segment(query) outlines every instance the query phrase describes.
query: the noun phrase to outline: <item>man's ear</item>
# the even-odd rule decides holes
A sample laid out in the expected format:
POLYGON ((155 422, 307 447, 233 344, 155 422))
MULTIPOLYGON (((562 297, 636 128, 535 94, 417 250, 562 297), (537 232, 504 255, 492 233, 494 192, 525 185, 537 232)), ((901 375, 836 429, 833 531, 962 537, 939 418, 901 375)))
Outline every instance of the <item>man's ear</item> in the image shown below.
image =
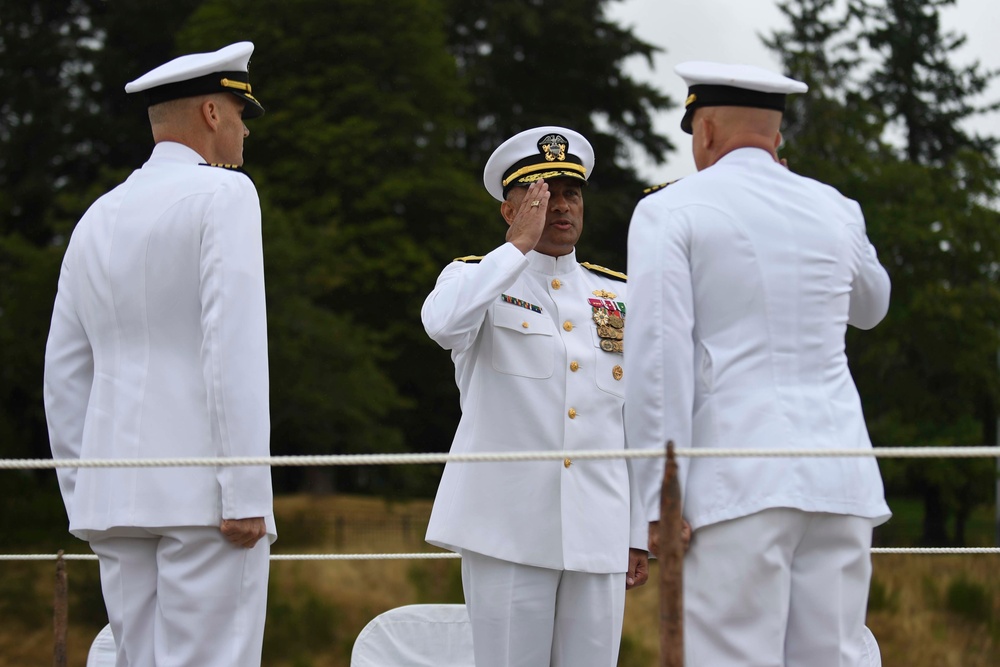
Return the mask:
POLYGON ((508 200, 504 200, 500 206, 500 212, 505 221, 508 226, 512 225, 515 213, 515 206, 508 200))
POLYGON ((203 101, 200 106, 200 110, 202 117, 208 126, 214 131, 218 126, 221 119, 219 106, 215 100, 208 98, 203 101))
POLYGON ((774 147, 776 152, 780 148, 783 143, 783 136, 780 131, 776 134, 774 147))
POLYGON ((711 115, 706 113, 707 114, 701 114, 700 121, 701 125, 702 147, 706 149, 710 148, 714 142, 714 135, 715 125, 711 115))

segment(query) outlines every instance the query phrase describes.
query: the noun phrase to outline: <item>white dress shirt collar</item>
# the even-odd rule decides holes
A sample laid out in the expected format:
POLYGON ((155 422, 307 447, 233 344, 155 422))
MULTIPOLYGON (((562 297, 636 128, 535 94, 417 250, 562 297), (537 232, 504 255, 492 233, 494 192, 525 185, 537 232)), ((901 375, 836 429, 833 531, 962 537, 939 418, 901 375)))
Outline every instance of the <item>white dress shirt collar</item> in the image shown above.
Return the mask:
POLYGON ((163 162, 172 162, 190 164, 200 164, 208 162, 201 155, 191 148, 181 143, 169 141, 161 141, 155 145, 150 157, 150 161, 163 162))
POLYGON ((561 275, 571 273, 577 266, 575 248, 570 253, 559 257, 555 257, 539 253, 535 251, 529 251, 525 256, 529 263, 528 270, 547 275, 561 275))
POLYGON ((735 162, 760 162, 765 161, 769 163, 774 163, 775 161, 771 154, 767 151, 761 148, 753 147, 742 147, 731 151, 717 160, 715 164, 735 162))

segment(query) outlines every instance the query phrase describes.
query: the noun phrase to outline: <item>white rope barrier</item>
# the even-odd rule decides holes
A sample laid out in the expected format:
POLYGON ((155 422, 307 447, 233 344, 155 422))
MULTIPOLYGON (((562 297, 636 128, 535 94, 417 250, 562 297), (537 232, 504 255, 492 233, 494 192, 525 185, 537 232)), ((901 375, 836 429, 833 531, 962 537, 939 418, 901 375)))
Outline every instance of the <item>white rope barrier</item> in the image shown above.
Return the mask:
MULTIPOLYGON (((118 467, 291 466, 384 465, 415 464, 441 464, 451 462, 486 462, 563 460, 567 455, 577 460, 660 458, 665 454, 658 450, 584 450, 579 451, 458 454, 450 453, 403 454, 367 454, 307 456, 201 458, 117 459, 0 459, 0 469, 40 469, 118 467)), ((812 457, 940 458, 1000 458, 1000 447, 979 447, 879 447, 865 450, 847 449, 676 449, 675 456, 697 458, 722 457, 812 457)), ((450 553, 420 553, 345 554, 306 554, 270 555, 271 561, 326 561, 460 558, 460 554, 450 553)), ((954 555, 1000 554, 1000 548, 871 548, 871 554, 954 555)), ((60 559, 60 554, 0 554, 0 561, 54 561, 60 559)), ((98 556, 90 554, 62 554, 63 560, 96 561, 98 556)))
MULTIPOLYGON (((410 553, 309 554, 271 554, 270 561, 340 561, 363 560, 434 560, 461 559, 460 554, 449 552, 416 552, 410 553)), ((871 554, 876 555, 898 554, 905 555, 1000 555, 1000 548, 966 547, 968 548, 871 548, 871 554)), ((61 557, 57 554, 0 554, 0 561, 56 561, 61 557)), ((91 554, 63 554, 62 559, 68 561, 98 561, 98 556, 91 554)))
MULTIPOLYGON (((208 467, 231 466, 270 466, 274 467, 427 464, 441 464, 451 462, 489 462, 562 460, 568 456, 576 460, 663 458, 663 450, 600 450, 485 453, 364 454, 296 456, 197 458, 103 459, 0 459, 0 469, 32 469, 126 467, 208 467)), ((906 458, 1000 458, 1000 447, 984 447, 880 447, 868 449, 676 449, 674 456, 696 458, 727 457, 817 457, 824 458, 849 457, 906 458)))
MULTIPOLYGON (((428 560, 455 559, 461 558, 459 554, 450 552, 416 552, 409 553, 309 554, 270 554, 270 561, 337 561, 360 560, 397 560, 420 559, 428 560)), ((59 554, 0 554, 0 561, 54 561, 59 559, 59 554)), ((63 560, 84 561, 97 561, 98 557, 93 554, 62 554, 63 560)))
POLYGON ((1000 554, 1000 548, 981 548, 974 547, 970 548, 871 548, 871 554, 896 554, 919 555, 966 555, 989 554, 1000 554))
MULTIPOLYGON (((0 554, 0 561, 54 561, 59 559, 59 554, 0 554)), ((62 559, 68 561, 97 561, 98 557, 93 554, 63 554, 62 559)))
POLYGON ((400 560, 417 559, 426 560, 461 559, 460 554, 451 552, 418 552, 414 553, 387 553, 365 554, 273 554, 269 557, 273 561, 336 561, 359 560, 400 560))

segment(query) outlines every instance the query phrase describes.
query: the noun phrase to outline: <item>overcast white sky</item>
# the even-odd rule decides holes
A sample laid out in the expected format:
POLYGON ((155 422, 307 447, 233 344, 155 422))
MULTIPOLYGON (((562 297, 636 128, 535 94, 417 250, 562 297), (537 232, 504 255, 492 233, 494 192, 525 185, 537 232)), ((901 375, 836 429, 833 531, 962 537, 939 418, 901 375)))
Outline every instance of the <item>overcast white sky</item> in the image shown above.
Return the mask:
MULTIPOLYGON (((620 0, 609 4, 609 17, 624 27, 631 27, 640 38, 666 50, 656 57, 653 71, 649 69, 641 58, 628 63, 626 68, 634 77, 650 82, 676 102, 681 102, 687 94, 683 82, 672 70, 677 63, 689 60, 709 60, 723 62, 739 62, 780 70, 778 58, 762 45, 760 35, 769 35, 775 28, 785 30, 787 26, 775 0, 620 0)), ((956 4, 941 10, 943 28, 966 35, 968 41, 956 59, 956 65, 967 65, 978 59, 985 70, 1000 70, 1000 38, 996 35, 1000 24, 1000 0, 958 0, 956 4)), ((690 149, 690 137, 679 130, 679 122, 683 111, 675 109, 656 120, 656 130, 670 137, 679 150, 671 154, 666 164, 657 166, 645 159, 641 150, 637 150, 636 159, 640 175, 652 184, 680 178, 695 171, 690 149)), ((1000 113, 976 120, 971 129, 981 134, 1000 135, 1000 113)), ((1000 81, 995 81, 988 97, 981 102, 1000 100, 1000 81)))

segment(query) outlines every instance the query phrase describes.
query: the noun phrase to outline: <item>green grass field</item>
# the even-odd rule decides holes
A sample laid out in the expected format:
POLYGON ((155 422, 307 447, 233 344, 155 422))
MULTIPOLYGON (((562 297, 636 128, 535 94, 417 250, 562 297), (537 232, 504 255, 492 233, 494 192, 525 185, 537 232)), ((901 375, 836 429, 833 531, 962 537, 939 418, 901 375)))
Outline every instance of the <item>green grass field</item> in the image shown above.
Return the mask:
MULTIPOLYGON (((348 667, 353 640, 370 619, 387 609, 411 603, 462 602, 459 561, 285 561, 272 563, 264 661, 267 667, 348 667)), ((1000 556, 921 556, 875 555, 868 623, 879 640, 885 667, 994 667, 1000 663, 1000 556)), ((280 536, 273 553, 329 553, 390 552, 432 550, 421 541, 431 503, 427 500, 388 503, 375 498, 290 496, 275 500, 280 536)), ((21 667, 52 664, 52 601, 54 563, 0 563, 0 667, 21 667)), ((70 602, 69 666, 83 667, 90 642, 106 621, 95 562, 69 562, 70 602)), ((658 652, 657 591, 654 578, 650 585, 628 593, 621 667, 655 667, 658 652)), ((920 505, 893 502, 899 540, 919 538, 920 505)), ((990 507, 975 516, 975 540, 988 543, 993 529, 990 507)), ((21 553, 52 549, 49 534, 44 545, 5 544, 4 552, 21 553)), ((62 546, 85 552, 87 546, 66 535, 62 546)))

